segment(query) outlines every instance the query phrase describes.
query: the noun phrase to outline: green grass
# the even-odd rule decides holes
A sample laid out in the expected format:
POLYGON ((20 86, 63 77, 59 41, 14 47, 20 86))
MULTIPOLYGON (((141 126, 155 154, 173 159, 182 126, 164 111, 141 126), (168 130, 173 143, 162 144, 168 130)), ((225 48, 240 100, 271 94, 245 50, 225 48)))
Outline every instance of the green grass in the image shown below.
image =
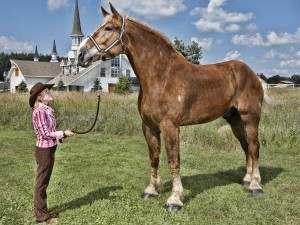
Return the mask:
MULTIPOLYGON (((299 118, 300 106, 299 102, 300 90, 270 90, 270 95, 277 100, 277 106, 264 105, 260 130, 261 148, 260 161, 264 195, 258 198, 253 198, 246 188, 239 184, 245 174, 244 154, 230 132, 216 132, 220 127, 226 124, 221 119, 205 125, 184 127, 181 133, 181 173, 185 196, 184 207, 177 213, 166 213, 164 206, 171 192, 171 180, 167 166, 166 154, 163 149, 160 166, 165 190, 159 197, 145 201, 140 200, 140 196, 149 182, 150 172, 147 147, 141 132, 140 123, 136 107, 136 96, 123 97, 105 96, 102 100, 101 113, 102 121, 97 123, 99 131, 84 135, 77 135, 57 148, 55 166, 48 190, 48 202, 50 207, 60 211, 59 224, 92 224, 154 224, 192 224, 300 224, 300 183, 299 118), (121 125, 113 125, 113 121, 120 121, 121 125), (120 126, 124 130, 119 132, 120 126)), ((36 168, 34 154, 35 139, 30 122, 30 111, 27 107, 27 97, 23 95, 0 95, 0 104, 13 111, 2 111, 0 121, 0 225, 11 225, 35 224, 33 213, 33 192, 36 168)), ((74 122, 72 104, 76 105, 78 117, 89 107, 95 110, 96 100, 88 95, 76 96, 81 101, 80 105, 71 95, 62 97, 56 102, 55 108, 59 118, 63 115, 62 111, 70 116, 64 120, 74 122), (62 99, 69 99, 65 103, 62 99)), ((71 124, 66 122, 58 127, 62 129, 71 124)))

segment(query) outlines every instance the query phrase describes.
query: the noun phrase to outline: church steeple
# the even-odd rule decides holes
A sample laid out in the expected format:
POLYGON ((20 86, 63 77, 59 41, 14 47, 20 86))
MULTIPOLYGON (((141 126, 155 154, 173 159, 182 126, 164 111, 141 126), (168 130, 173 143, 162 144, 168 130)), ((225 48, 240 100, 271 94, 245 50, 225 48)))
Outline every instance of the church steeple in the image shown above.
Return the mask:
POLYGON ((84 36, 81 31, 81 26, 79 12, 78 4, 78 0, 76 0, 75 8, 74 17, 73 26, 73 30, 71 34, 70 33, 71 38, 73 36, 78 36, 82 37, 84 36))
POLYGON ((76 53, 79 46, 82 41, 82 39, 84 36, 82 33, 81 29, 80 18, 79 13, 78 0, 76 0, 74 16, 73 27, 72 34, 71 32, 70 36, 72 39, 72 44, 71 51, 69 51, 68 56, 69 59, 76 58, 76 53))
POLYGON ((54 39, 52 51, 51 55, 52 57, 50 61, 51 62, 58 62, 57 56, 58 54, 56 48, 56 46, 55 39, 54 39))
POLYGON ((34 61, 39 61, 39 58, 37 49, 37 45, 36 45, 35 49, 34 58, 33 56, 34 61))

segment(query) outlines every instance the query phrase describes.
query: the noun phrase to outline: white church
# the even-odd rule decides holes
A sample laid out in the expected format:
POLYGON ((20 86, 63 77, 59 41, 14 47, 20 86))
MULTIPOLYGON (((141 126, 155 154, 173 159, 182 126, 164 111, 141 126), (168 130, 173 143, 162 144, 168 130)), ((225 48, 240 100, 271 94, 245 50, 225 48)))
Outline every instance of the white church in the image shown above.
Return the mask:
POLYGON ((59 62, 57 58, 58 56, 55 40, 53 41, 53 45, 50 62, 40 62, 38 58, 38 51, 36 46, 35 51, 34 58, 32 61, 11 59, 11 68, 7 75, 7 79, 10 83, 10 92, 14 93, 19 91, 18 90, 19 85, 23 80, 27 85, 29 91, 33 85, 38 82, 55 84, 54 89, 57 88, 58 84, 63 84, 66 91, 73 91, 86 92, 91 91, 95 81, 97 78, 100 82, 103 92, 114 92, 116 83, 121 75, 128 77, 134 91, 139 91, 139 86, 138 81, 130 64, 127 58, 124 54, 118 56, 108 61, 99 61, 94 63, 87 68, 80 67, 77 63, 77 50, 84 36, 81 30, 80 18, 79 13, 78 0, 76 0, 72 34, 71 32, 70 36, 72 40, 71 50, 69 51, 67 59, 63 59, 59 62))

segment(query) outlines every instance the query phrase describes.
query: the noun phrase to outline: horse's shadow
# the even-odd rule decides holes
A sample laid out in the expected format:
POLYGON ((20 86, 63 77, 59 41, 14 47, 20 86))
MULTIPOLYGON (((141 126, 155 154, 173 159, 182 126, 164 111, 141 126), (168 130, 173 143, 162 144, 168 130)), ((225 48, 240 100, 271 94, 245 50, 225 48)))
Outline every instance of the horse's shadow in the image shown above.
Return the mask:
POLYGON ((121 186, 110 186, 112 187, 107 187, 96 189, 98 190, 93 191, 82 197, 78 198, 66 203, 60 204, 62 205, 54 206, 53 208, 60 212, 65 212, 65 211, 74 209, 79 208, 84 205, 90 205, 94 202, 98 200, 105 199, 114 198, 110 196, 109 197, 109 193, 115 191, 123 189, 123 187, 121 186))
MULTIPOLYGON (((216 173, 210 174, 201 174, 190 176, 184 176, 181 178, 184 189, 189 190, 189 194, 185 198, 185 202, 187 202, 194 198, 197 195, 209 189, 220 186, 225 186, 234 183, 242 183, 242 179, 245 174, 245 167, 240 167, 236 170, 221 171, 216 173)), ((262 185, 265 185, 277 177, 277 176, 285 170, 283 168, 265 167, 260 167, 260 171, 262 179, 262 185)), ((166 192, 172 190, 172 181, 164 183, 164 191, 166 192)))
MULTIPOLYGON (((210 174, 200 174, 192 176, 183 176, 181 180, 184 188, 190 192, 185 198, 185 202, 188 202, 197 195, 207 190, 215 187, 228 185, 232 183, 241 183, 242 178, 245 174, 245 168, 240 166, 237 170, 219 171, 221 172, 210 174)), ((53 207, 60 212, 64 212, 68 210, 79 208, 84 205, 90 205, 97 200, 113 198, 109 194, 111 192, 123 189, 123 186, 113 186, 101 188, 91 192, 84 196, 73 200, 69 202, 53 207)), ((276 178, 276 177, 285 170, 283 168, 265 167, 260 167, 260 169, 263 185, 265 185, 269 182, 276 178)), ((164 184, 164 192, 169 192, 172 188, 172 182, 170 181, 164 184)))

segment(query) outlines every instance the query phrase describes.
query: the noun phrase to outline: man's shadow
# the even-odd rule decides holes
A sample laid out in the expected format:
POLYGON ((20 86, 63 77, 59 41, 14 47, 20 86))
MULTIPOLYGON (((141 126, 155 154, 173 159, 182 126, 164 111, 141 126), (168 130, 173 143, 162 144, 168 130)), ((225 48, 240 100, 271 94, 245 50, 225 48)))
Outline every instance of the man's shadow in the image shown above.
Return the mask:
MULTIPOLYGON (((220 186, 225 186, 234 183, 242 183, 242 180, 246 172, 245 167, 240 167, 236 170, 221 171, 211 174, 201 174, 190 176, 184 176, 181 178, 184 189, 189 190, 189 194, 185 198, 186 203, 192 199, 199 194, 209 189, 220 186)), ((277 177, 281 173, 285 170, 283 168, 265 167, 260 166, 260 172, 262 180, 262 185, 265 185, 277 177)), ((164 192, 168 192, 172 190, 172 181, 164 183, 164 192)))
POLYGON ((74 209, 79 208, 84 205, 90 205, 94 202, 98 200, 105 199, 114 198, 110 196, 109 197, 110 192, 111 192, 123 189, 123 187, 119 186, 110 186, 112 187, 107 187, 96 189, 98 190, 93 191, 82 197, 78 198, 66 203, 60 205, 52 207, 59 212, 65 212, 65 211, 74 209))

